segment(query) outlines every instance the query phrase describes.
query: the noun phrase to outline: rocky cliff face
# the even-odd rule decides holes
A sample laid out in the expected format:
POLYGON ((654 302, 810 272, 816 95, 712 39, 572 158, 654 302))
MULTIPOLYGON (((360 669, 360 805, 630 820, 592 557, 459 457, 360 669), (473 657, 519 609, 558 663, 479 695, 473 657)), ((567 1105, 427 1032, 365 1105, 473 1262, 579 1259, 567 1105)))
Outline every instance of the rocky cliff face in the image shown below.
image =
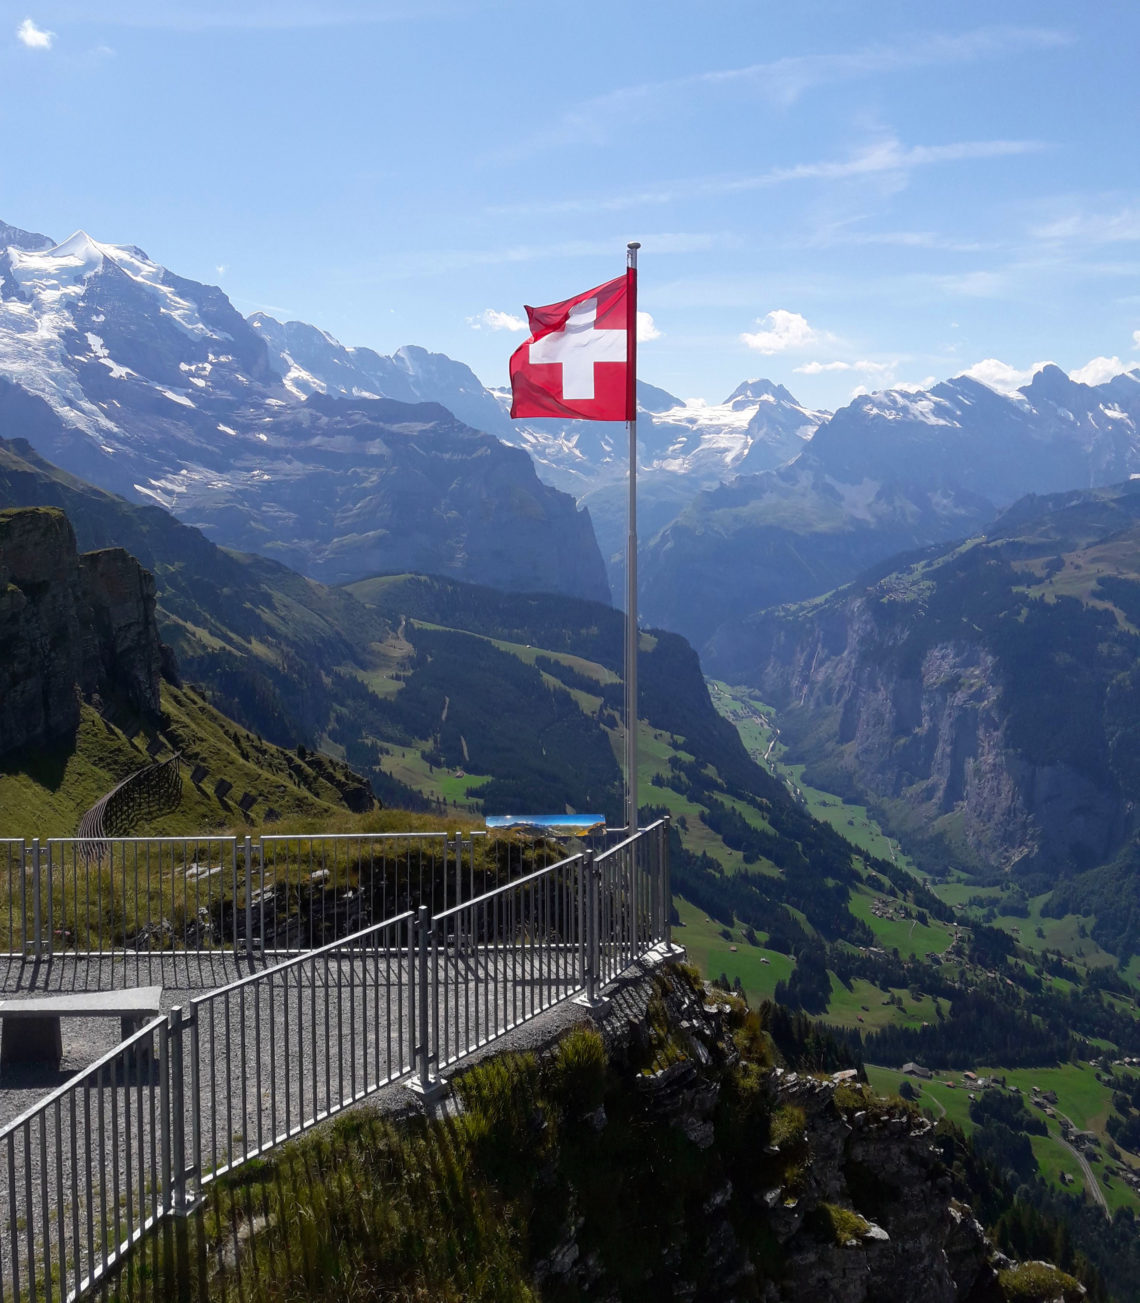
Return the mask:
POLYGON ((78 556, 73 529, 63 512, 46 507, 0 511, 0 737, 0 754, 66 737, 78 727, 80 698, 120 702, 147 716, 158 713, 161 649, 155 618, 154 578, 123 550, 116 547, 78 556))
POLYGON ((912 572, 906 583, 897 575, 817 604, 762 613, 745 623, 738 639, 721 639, 726 675, 752 682, 780 713, 782 734, 794 757, 809 763, 809 781, 873 802, 892 828, 923 852, 929 868, 952 858, 973 866, 1055 876, 1107 861, 1133 831, 1135 794, 1127 781, 1122 746, 1111 754, 1104 725, 1111 727, 1112 680, 1128 663, 1108 640, 1117 635, 1092 623, 1102 612, 1066 613, 1066 608, 1042 602, 1029 608, 1035 632, 1009 589, 999 594, 1000 606, 976 617, 967 604, 949 629, 933 609, 952 592, 951 580, 922 580, 912 572), (1088 622, 1090 637, 1084 651, 1072 644, 1074 624, 1066 620, 1088 622))

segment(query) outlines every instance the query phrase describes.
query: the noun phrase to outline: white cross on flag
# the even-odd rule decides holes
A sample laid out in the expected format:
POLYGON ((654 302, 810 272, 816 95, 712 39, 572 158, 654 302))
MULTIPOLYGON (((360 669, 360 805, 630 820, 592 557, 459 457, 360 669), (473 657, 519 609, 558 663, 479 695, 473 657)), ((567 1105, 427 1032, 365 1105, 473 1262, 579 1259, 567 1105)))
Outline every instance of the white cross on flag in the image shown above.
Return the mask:
POLYGON ((562 302, 536 308, 526 307, 532 335, 511 355, 512 417, 552 417, 608 421, 632 420, 635 410, 632 400, 635 368, 635 273, 632 269, 622 276, 562 302))

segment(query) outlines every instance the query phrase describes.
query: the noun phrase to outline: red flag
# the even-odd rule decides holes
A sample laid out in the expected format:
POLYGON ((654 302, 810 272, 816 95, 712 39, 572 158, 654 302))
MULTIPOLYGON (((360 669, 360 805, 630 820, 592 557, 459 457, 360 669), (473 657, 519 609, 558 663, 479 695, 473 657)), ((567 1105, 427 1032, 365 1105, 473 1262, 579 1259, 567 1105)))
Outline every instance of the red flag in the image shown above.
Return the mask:
POLYGON ((625 275, 562 302, 536 308, 526 306, 532 336, 513 353, 510 362, 513 418, 547 417, 609 421, 632 420, 635 414, 633 377, 635 373, 636 273, 631 268, 625 275))

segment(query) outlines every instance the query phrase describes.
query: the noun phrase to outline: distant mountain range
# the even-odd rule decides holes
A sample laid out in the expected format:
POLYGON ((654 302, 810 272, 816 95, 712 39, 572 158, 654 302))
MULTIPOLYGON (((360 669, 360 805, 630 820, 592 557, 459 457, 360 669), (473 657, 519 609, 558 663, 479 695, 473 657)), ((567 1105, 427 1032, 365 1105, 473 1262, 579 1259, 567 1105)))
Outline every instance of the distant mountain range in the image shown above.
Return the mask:
POLYGON ((25 438, 59 466, 131 498, 159 503, 221 542, 270 555, 317 578, 341 582, 384 571, 425 570, 515 590, 542 590, 605 600, 609 589, 589 518, 567 495, 540 482, 527 455, 466 424, 437 403, 420 401, 434 371, 457 366, 408 349, 393 369, 383 398, 354 385, 305 398, 296 366, 280 375, 281 359, 218 289, 178 277, 133 246, 100 244, 81 232, 59 245, 43 236, 0 225, 0 435, 25 438), (419 389, 409 377, 422 367, 419 389))
POLYGON ((755 611, 826 592, 895 553, 976 533, 1021 495, 1112 484, 1140 471, 1140 369, 1093 387, 1076 382, 1055 366, 1046 366, 1021 391, 1005 396, 964 375, 918 392, 896 390, 859 397, 822 424, 797 460, 779 469, 737 478, 701 494, 647 545, 642 563, 642 610, 648 620, 682 632, 699 647, 711 671, 721 674, 737 623, 755 611))
MULTIPOLYGON (((572 494, 590 510, 601 549, 614 578, 624 567, 628 454, 625 425, 605 422, 511 421, 509 389, 486 389, 465 364, 417 347, 404 347, 388 357, 362 347, 346 347, 322 330, 298 321, 280 322, 260 311, 247 320, 269 347, 270 363, 285 387, 298 399, 320 394, 352 399, 388 397, 405 402, 438 402, 465 422, 529 453, 542 480, 572 494)), ((638 386, 639 505, 645 539, 670 522, 697 492, 735 474, 773 469, 796 457, 828 413, 805 409, 784 387, 759 379, 743 382, 722 404, 686 401, 643 381, 638 386)))
MULTIPOLYGON (((344 583, 382 572, 427 572, 515 591, 545 591, 605 600, 624 575, 626 449, 624 428, 606 423, 512 422, 505 393, 487 389, 462 362, 412 346, 388 355, 342 344, 313 325, 238 314, 220 289, 180 278, 132 246, 101 244, 80 233, 62 243, 0 223, 0 436, 25 437, 56 464, 114 491, 161 504, 220 543, 269 556, 324 582, 344 583)), ((893 390, 856 398, 835 414, 811 410, 769 380, 748 380, 718 405, 684 400, 649 384, 638 385, 642 611, 647 621, 685 633, 716 672, 719 646, 733 644, 733 624, 755 611, 829 590, 895 553, 972 534, 1024 493, 1104 485, 1140 472, 1140 370, 1088 387, 1047 365, 1021 390, 1007 396, 963 375, 923 391, 893 390)))

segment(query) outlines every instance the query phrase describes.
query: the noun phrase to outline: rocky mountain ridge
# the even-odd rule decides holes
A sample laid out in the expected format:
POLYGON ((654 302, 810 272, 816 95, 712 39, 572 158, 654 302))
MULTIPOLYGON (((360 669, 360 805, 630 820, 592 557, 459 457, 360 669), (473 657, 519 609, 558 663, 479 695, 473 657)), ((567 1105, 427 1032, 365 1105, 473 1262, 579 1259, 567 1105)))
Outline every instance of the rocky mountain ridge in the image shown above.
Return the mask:
POLYGON ((852 579, 859 571, 896 553, 976 533, 1021 496, 1110 484, 1140 471, 1140 369, 1094 387, 1082 384, 1049 365, 1013 396, 1003 395, 964 375, 925 391, 891 391, 859 397, 822 424, 794 463, 704 492, 647 546, 641 570, 645 617, 683 632, 707 654, 715 674, 719 629, 768 606, 811 597, 852 579))
POLYGON ((232 307, 222 290, 176 276, 133 246, 101 244, 80 231, 58 246, 43 237, 4 227, 9 243, 0 248, 0 435, 26 438, 44 455, 73 473, 133 499, 157 502, 222 542, 274 555, 313 575, 340 582, 386 569, 432 571, 518 590, 541 589, 605 600, 609 590, 588 517, 566 495, 539 482, 527 456, 468 426, 437 405, 355 397, 342 401, 317 394, 308 403, 273 370, 265 339, 232 307))
MULTIPOLYGON (((529 453, 543 481, 574 495, 590 512, 613 583, 622 572, 625 537, 627 438, 623 423, 509 419, 510 390, 485 388, 467 365, 417 347, 403 347, 389 357, 363 347, 347 347, 322 330, 299 321, 280 322, 260 311, 247 320, 269 347, 270 363, 286 388, 301 398, 317 393, 348 398, 380 398, 441 403, 465 422, 529 453)), ((796 457, 828 413, 805 408, 782 386, 758 378, 744 382, 720 404, 681 399, 644 381, 638 383, 639 506, 646 538, 669 523, 700 489, 711 487, 736 474, 775 468, 796 457)))

